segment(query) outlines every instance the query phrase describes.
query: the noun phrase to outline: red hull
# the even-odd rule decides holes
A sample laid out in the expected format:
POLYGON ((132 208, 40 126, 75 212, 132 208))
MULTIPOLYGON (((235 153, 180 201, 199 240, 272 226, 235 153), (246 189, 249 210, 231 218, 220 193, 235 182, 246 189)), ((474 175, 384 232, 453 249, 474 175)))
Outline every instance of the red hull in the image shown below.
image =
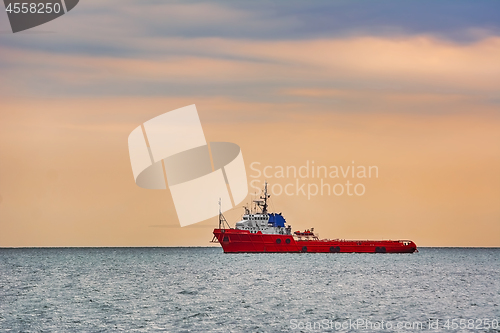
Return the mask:
POLYGON ((221 245, 225 253, 298 253, 302 252, 319 253, 412 253, 418 250, 415 243, 411 241, 396 241, 386 240, 378 241, 362 240, 358 241, 350 240, 297 240, 292 235, 263 234, 259 231, 258 233, 251 233, 247 230, 229 229, 214 229, 213 233, 221 245))

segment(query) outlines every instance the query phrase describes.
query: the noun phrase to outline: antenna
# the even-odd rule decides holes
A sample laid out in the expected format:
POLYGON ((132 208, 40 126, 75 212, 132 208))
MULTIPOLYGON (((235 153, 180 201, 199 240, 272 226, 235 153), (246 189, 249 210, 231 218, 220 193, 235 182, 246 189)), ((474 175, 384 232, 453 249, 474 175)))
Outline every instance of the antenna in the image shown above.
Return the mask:
POLYGON ((267 206, 268 208, 267 200, 270 196, 271 195, 267 193, 267 179, 265 182, 264 194, 263 198, 262 196, 259 198, 264 199, 264 202, 262 206, 262 212, 263 214, 267 214, 267 206))
POLYGON ((252 215, 253 214, 255 214, 257 210, 256 206, 257 206, 256 200, 255 199, 257 195, 256 191, 255 193, 254 191, 253 200, 252 200, 254 204, 253 207, 252 215))
POLYGON ((219 229, 225 229, 226 224, 228 228, 228 229, 232 229, 222 213, 221 206, 221 198, 219 198, 219 229))
POLYGON ((264 193, 264 195, 259 197, 260 200, 256 200, 252 201, 255 203, 255 209, 257 209, 257 205, 261 210, 263 215, 264 214, 267 214, 267 210, 268 206, 267 201, 270 197, 271 196, 267 191, 267 181, 265 181, 265 187, 263 191, 264 193))
POLYGON ((221 199, 220 197, 218 201, 219 209, 219 229, 221 229, 221 218, 222 214, 221 209, 221 199))

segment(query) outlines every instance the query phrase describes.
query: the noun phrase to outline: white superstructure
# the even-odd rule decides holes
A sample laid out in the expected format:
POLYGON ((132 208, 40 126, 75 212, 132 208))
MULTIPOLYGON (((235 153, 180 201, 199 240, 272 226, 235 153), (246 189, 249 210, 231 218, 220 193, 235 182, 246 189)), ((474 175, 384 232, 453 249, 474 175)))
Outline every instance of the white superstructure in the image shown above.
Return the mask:
POLYGON ((259 231, 264 234, 276 234, 291 235, 291 226, 285 227, 285 220, 280 213, 268 213, 267 208, 267 199, 271 196, 267 192, 267 181, 265 184, 264 195, 259 198, 263 200, 254 200, 255 206, 255 211, 259 208, 261 212, 254 212, 245 207, 245 213, 242 218, 243 219, 235 224, 235 229, 248 230, 252 233, 258 233, 259 231))

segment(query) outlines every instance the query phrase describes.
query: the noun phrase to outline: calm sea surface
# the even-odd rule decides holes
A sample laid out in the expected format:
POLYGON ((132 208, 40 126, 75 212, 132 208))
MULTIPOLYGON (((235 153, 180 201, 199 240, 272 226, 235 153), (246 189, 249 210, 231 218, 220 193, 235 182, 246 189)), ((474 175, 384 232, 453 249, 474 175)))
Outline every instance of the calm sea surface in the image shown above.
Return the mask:
POLYGON ((220 331, 224 332, 325 331, 360 332, 434 332, 438 331, 499 332, 500 308, 500 249, 422 248, 417 254, 224 254, 220 248, 72 248, 34 249, 0 249, 0 331, 27 332, 78 332, 139 331, 194 332, 220 331))

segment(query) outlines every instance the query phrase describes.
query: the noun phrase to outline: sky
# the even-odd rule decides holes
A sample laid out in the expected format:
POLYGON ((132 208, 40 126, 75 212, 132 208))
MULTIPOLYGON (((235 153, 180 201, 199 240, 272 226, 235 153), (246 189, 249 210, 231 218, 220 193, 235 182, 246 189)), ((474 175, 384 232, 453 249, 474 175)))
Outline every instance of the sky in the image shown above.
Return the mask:
MULTIPOLYGON (((321 184, 319 178, 282 178, 258 176, 256 169, 311 165, 332 167, 377 166, 379 176, 366 179, 344 177, 323 179, 330 184, 363 183, 364 195, 272 195, 272 208, 282 212, 294 230, 314 227, 321 237, 348 239, 411 239, 421 246, 500 246, 500 3, 495 1, 279 1, 81 1, 70 13, 36 28, 12 34, 5 11, 0 11, 0 247, 65 246, 208 246, 217 217, 181 229, 169 190, 146 190, 135 185, 128 155, 127 137, 134 128, 157 115, 191 104, 196 104, 207 141, 228 141, 240 145, 250 181, 263 182, 265 177, 271 185, 321 184)), ((240 206, 224 214, 233 226, 243 212, 240 206)), ((252 188, 245 202, 251 201, 252 188)))

